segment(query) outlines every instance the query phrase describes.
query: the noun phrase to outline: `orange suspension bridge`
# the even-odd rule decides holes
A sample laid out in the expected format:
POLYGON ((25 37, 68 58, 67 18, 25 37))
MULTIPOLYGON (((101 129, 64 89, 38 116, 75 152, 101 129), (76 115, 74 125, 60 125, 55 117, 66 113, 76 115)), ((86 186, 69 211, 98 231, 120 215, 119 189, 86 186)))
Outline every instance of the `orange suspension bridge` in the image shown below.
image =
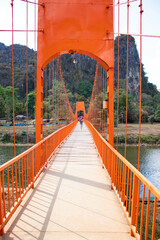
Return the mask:
POLYGON ((0 166, 0 232, 3 239, 93 239, 97 240, 104 239, 157 239, 156 230, 158 228, 157 217, 159 209, 158 204, 160 200, 160 191, 147 180, 139 171, 140 157, 141 115, 142 69, 142 37, 152 37, 159 38, 160 36, 143 35, 142 28, 143 5, 142 0, 130 0, 113 2, 113 0, 66 0, 62 1, 56 0, 45 0, 33 1, 21 0, 26 7, 26 29, 14 29, 14 7, 17 1, 11 0, 12 28, 0 32, 12 32, 12 75, 13 111, 14 158, 0 166), (77 102, 75 114, 73 111, 68 97, 59 56, 65 54, 82 54, 97 60, 94 83, 88 112, 86 112, 84 102, 77 102), (139 119, 139 141, 137 161, 138 169, 134 167, 126 160, 127 144, 128 83, 129 47, 129 35, 139 36, 140 46, 140 60, 139 119), (17 32, 26 34, 26 106, 27 128, 27 150, 16 157, 14 94, 14 36, 17 32), (119 50, 120 25, 120 6, 125 4, 127 13, 127 33, 126 106, 125 149, 124 158, 118 151, 119 94, 119 50), (34 33, 34 47, 37 52, 35 58, 36 126, 36 144, 29 149, 28 124, 28 76, 29 72, 28 59, 28 42, 30 33, 34 33), (117 96, 117 129, 116 148, 114 148, 114 40, 114 34, 118 34, 118 73, 117 96), (129 15, 130 7, 136 3, 139 14, 139 33, 131 34, 129 30, 129 15), (34 5, 34 29, 29 29, 29 5, 34 5), (118 8, 118 33, 114 32, 114 8, 118 8), (84 123, 82 129, 77 120, 79 111, 84 113, 84 123), (151 195, 154 203, 152 207, 150 203, 151 195), (48 104, 43 104, 43 100, 48 100, 48 104), (37 26, 37 7, 38 9, 38 29, 37 26), (43 118, 44 114, 46 119, 44 124, 43 118))

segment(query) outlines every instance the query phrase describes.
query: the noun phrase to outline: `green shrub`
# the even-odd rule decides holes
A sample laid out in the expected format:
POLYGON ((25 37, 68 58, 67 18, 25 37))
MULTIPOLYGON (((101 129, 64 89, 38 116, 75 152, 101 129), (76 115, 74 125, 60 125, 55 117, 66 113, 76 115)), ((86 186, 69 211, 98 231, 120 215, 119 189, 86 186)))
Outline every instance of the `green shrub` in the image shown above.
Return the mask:
POLYGON ((153 123, 155 119, 154 120, 154 115, 150 115, 148 118, 149 123, 153 124, 153 123))
POLYGON ((21 136, 26 136, 27 135, 26 131, 23 130, 21 133, 21 136))
POLYGON ((2 142, 6 142, 10 140, 10 135, 8 133, 4 133, 3 137, 2 138, 2 142))

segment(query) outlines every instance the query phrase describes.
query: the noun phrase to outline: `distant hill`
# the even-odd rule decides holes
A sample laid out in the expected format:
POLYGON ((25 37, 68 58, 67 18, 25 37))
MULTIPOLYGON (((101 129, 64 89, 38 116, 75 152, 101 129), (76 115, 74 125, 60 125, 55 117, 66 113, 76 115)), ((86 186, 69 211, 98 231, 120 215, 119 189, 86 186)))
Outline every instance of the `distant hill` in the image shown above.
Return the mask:
MULTIPOLYGON (((129 37, 129 47, 128 51, 129 55, 128 62, 128 74, 129 72, 128 81, 128 85, 129 93, 134 96, 136 100, 138 100, 138 96, 140 79, 140 62, 139 55, 135 41, 134 37, 130 36, 129 37)), ((125 89, 126 85, 125 87, 126 82, 125 81, 126 77, 127 65, 127 36, 125 35, 121 35, 119 39, 119 68, 120 76, 119 74, 120 82, 120 87, 124 88, 125 89)), ((158 93, 157 88, 154 84, 148 82, 148 78, 145 73, 143 63, 142 65, 142 93, 145 93, 149 95, 153 96, 158 93)), ((114 51, 115 49, 114 56, 114 76, 115 86, 117 86, 118 72, 118 37, 116 37, 114 43, 114 51)))
MULTIPOLYGON (((96 66, 96 62, 95 60, 83 55, 76 55, 78 54, 71 55, 68 54, 60 56, 60 58, 64 79, 67 87, 73 94, 77 92, 79 82, 83 81, 87 82, 86 86, 92 88, 95 72, 96 66), (75 57, 76 64, 72 63, 75 57)), ((25 90, 26 72, 26 47, 15 43, 14 48, 14 55, 15 87, 19 89, 18 93, 19 93, 20 100, 24 99, 26 88, 25 90)), ((129 92, 138 100, 139 81, 140 71, 139 67, 140 63, 139 56, 134 38, 129 35, 129 92)), ((12 84, 11 75, 12 77, 12 46, 6 46, 2 43, 0 43, 0 84, 4 87, 12 84)), ((120 87, 125 89, 126 70, 127 48, 127 37, 121 34, 120 39, 120 87)), ((28 48, 28 68, 29 92, 34 89, 34 50, 28 48)), ((148 82, 148 79, 143 69, 142 92, 147 94, 153 96, 158 92, 156 86, 148 82)), ((116 36, 115 41, 114 66, 115 64, 114 73, 114 81, 115 87, 117 86, 118 70, 118 39, 116 36)), ((88 94, 87 99, 91 94, 90 90, 88 94)))
MULTIPOLYGON (((19 90, 19 95, 22 99, 25 95, 26 86, 25 88, 26 77, 26 46, 18 45, 20 44, 15 44, 14 47, 14 69, 15 87, 20 89, 19 90)), ((0 84, 4 87, 11 85, 12 85, 12 46, 6 46, 2 43, 0 43, 0 84)), ((32 91, 34 88, 34 50, 28 48, 28 69, 29 75, 28 73, 29 85, 29 91, 32 91)))

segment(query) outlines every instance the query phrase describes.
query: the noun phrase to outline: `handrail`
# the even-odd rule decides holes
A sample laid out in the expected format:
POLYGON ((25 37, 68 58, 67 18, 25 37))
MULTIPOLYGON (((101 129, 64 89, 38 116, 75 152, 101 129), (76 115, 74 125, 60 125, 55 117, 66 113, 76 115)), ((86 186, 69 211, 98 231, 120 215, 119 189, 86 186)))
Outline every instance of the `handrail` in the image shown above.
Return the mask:
POLYGON ((24 197, 29 190, 34 187, 34 183, 48 163, 54 153, 59 146, 71 132, 77 124, 77 120, 61 128, 56 131, 39 142, 29 149, 0 166, 0 235, 4 234, 4 226, 24 197))
MULTIPOLYGON (((46 141, 51 137, 61 130, 61 131, 67 127, 65 126, 57 130, 43 139, 39 142, 37 143, 33 146, 22 153, 13 158, 5 163, 1 165, 0 166, 0 171, 1 171, 5 168, 17 161, 19 159, 23 157, 27 154, 28 154, 38 147, 39 146, 46 141)), ((72 124, 72 123, 68 125, 68 126, 72 124)))
POLYGON ((145 239, 149 239, 148 236, 148 230, 150 227, 149 220, 151 216, 153 216, 152 229, 150 229, 152 235, 152 239, 155 239, 156 219, 157 205, 157 201, 160 201, 160 191, 144 176, 116 150, 108 143, 94 127, 89 121, 85 120, 85 122, 90 131, 91 132, 97 148, 102 160, 103 164, 107 171, 110 177, 111 181, 111 185, 115 192, 119 200, 124 211, 131 228, 131 235, 133 235, 138 239, 144 239, 145 234, 145 239), (147 204, 146 217, 146 221, 145 228, 143 225, 145 211, 144 210, 144 204, 146 200, 145 193, 149 192, 148 193, 147 204), (151 192, 154 196, 154 208, 151 214, 150 212, 150 198, 151 192), (143 192, 142 205, 140 209, 140 191, 143 187, 143 192), (141 218, 139 221, 139 215, 141 211, 141 218), (148 191, 145 191, 147 187, 148 191))
MULTIPOLYGON (((160 190, 157 188, 139 171, 126 159, 114 148, 105 140, 102 136, 93 126, 92 124, 92 128, 93 127, 95 132, 98 134, 101 139, 114 154, 116 154, 116 156, 122 160, 130 170, 132 170, 137 177, 149 188, 149 190, 153 191, 153 193, 156 197, 160 199, 160 190)), ((88 120, 85 120, 85 124, 87 121, 88 120)), ((87 122, 90 124, 92 123, 87 122)))

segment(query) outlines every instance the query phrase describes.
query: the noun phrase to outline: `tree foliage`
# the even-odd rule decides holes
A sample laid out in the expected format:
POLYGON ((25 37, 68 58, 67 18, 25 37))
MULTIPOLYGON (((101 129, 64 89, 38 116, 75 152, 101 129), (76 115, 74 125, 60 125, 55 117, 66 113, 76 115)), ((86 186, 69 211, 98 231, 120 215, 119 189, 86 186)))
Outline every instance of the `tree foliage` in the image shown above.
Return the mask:
POLYGON ((35 91, 34 93, 33 91, 29 93, 28 96, 28 113, 31 118, 34 118, 35 108, 35 91))

